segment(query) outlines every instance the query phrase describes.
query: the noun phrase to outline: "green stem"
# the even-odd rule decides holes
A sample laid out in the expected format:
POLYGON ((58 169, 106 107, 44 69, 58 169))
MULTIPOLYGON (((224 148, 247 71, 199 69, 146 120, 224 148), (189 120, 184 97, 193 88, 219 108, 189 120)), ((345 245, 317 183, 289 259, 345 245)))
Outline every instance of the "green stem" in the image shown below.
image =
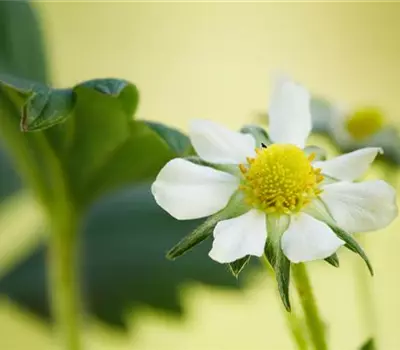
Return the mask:
POLYGON ((311 338, 315 350, 326 350, 328 349, 325 337, 325 330, 323 322, 320 316, 311 285, 305 266, 302 262, 298 264, 292 264, 292 273, 299 296, 311 338))
POLYGON ((69 211, 70 216, 64 211, 64 216, 57 215, 53 217, 58 219, 62 216, 62 220, 53 222, 53 229, 51 233, 49 251, 49 262, 48 266, 49 270, 50 292, 53 316, 55 320, 56 333, 58 333, 60 344, 64 350, 81 350, 80 331, 80 318, 79 285, 77 253, 77 217, 69 211))
MULTIPOLYGON (((307 340, 304 336, 302 327, 302 323, 297 314, 292 310, 291 312, 287 312, 285 308, 281 306, 287 324, 291 332, 292 338, 296 345, 298 350, 308 350, 307 340)), ((274 279, 276 279, 275 272, 269 262, 265 255, 261 259, 263 264, 274 279)), ((278 295, 278 296, 280 300, 280 296, 278 295)))
MULTIPOLYGON (((371 277, 369 273, 365 270, 365 266, 363 262, 357 259, 354 264, 354 271, 355 275, 356 287, 358 298, 358 305, 360 314, 361 322, 365 331, 367 332, 367 336, 374 339, 375 347, 378 347, 377 342, 378 344, 377 330, 378 328, 376 311, 375 306, 375 302, 373 294, 373 288, 371 277)), ((365 235, 361 235, 356 237, 361 245, 366 246, 366 239, 365 235)))

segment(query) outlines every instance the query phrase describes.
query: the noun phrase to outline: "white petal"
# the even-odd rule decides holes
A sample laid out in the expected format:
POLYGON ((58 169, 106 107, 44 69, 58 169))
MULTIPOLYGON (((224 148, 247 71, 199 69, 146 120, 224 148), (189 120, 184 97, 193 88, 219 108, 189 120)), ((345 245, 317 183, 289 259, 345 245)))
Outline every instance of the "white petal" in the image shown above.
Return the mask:
POLYGON ((230 174, 207 167, 191 163, 183 159, 176 158, 168 162, 160 172, 157 177, 151 188, 152 193, 157 203, 161 207, 174 217, 180 220, 192 219, 204 217, 211 215, 224 208, 227 204, 231 196, 238 187, 239 183, 239 179, 230 174))
POLYGON ((300 213, 300 214, 292 217, 288 230, 284 233, 281 239, 282 249, 287 258, 294 263, 309 261, 326 258, 335 253, 338 248, 346 243, 338 238, 332 230, 324 223, 305 213, 300 213))
POLYGON ((214 260, 221 263, 229 263, 248 255, 261 256, 263 253, 267 235, 266 222, 266 214, 257 210, 251 210, 248 212, 238 217, 231 219, 222 221, 217 224, 214 230, 214 239, 212 248, 209 254, 210 257, 214 260))
POLYGON ((393 221, 397 215, 396 194, 395 189, 382 180, 374 180, 357 183, 341 182, 325 186, 321 197, 333 217, 338 224, 338 226, 351 233, 371 231, 383 228, 393 221))
POLYGON ((190 129, 189 133, 191 141, 198 155, 205 160, 213 163, 226 164, 235 164, 246 163, 246 157, 251 157, 255 155, 255 151, 256 143, 254 137, 248 134, 243 134, 229 130, 221 125, 207 120, 193 120, 190 125, 190 129))
POLYGON ((271 139, 276 143, 290 143, 298 146, 304 148, 306 140, 311 130, 312 125, 310 107, 310 94, 305 88, 289 80, 280 78, 277 82, 273 90, 271 98, 269 112, 270 128, 269 130, 271 139))
POLYGON ((365 174, 371 164, 379 153, 383 153, 383 149, 376 147, 367 147, 337 157, 326 161, 318 161, 313 163, 314 167, 322 169, 322 173, 340 180, 352 181, 360 177, 365 174))

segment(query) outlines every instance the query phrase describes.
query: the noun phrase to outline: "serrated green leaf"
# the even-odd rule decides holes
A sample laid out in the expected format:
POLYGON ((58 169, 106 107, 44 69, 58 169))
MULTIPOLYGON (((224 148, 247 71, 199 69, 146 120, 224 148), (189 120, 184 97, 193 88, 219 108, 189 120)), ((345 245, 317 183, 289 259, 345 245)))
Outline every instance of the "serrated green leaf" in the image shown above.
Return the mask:
POLYGON ((364 251, 354 238, 349 234, 343 230, 338 227, 337 227, 330 225, 331 228, 339 238, 343 240, 346 244, 345 246, 350 250, 356 253, 363 259, 367 266, 372 276, 374 274, 372 266, 367 256, 364 251))
POLYGON ((228 264, 230 270, 233 275, 237 278, 241 272, 250 260, 251 256, 249 255, 246 256, 233 262, 228 264))
POLYGON ((375 342, 373 338, 371 338, 367 340, 360 348, 360 350, 376 350, 375 342))
POLYGON ((138 93, 136 87, 124 80, 112 79, 98 79, 82 83, 70 89, 52 89, 42 84, 7 78, 7 82, 0 83, 0 109, 2 105, 5 112, 0 117, 0 124, 9 125, 4 128, 4 135, 14 152, 18 149, 17 156, 23 166, 22 172, 27 174, 28 181, 33 182, 38 192, 46 192, 42 197, 54 204, 60 201, 60 185, 64 188, 65 195, 78 209, 88 207, 94 200, 112 190, 140 181, 154 177, 166 162, 176 156, 160 138, 145 124, 132 119, 138 104, 138 93), (22 135, 17 128, 21 109, 23 113, 22 120, 23 129, 36 132, 22 135))
MULTIPOLYGON (((46 53, 43 47, 42 33, 35 10, 28 1, 2 1, 0 4, 0 76, 12 75, 27 79, 32 79, 40 82, 44 82, 48 79, 46 63, 46 53)), ((22 187, 21 177, 14 169, 16 161, 12 159, 6 150, 2 139, 0 139, 0 200, 11 194, 22 187)), ((18 139, 20 135, 13 135, 14 139, 13 143, 19 143, 18 139)), ((4 113, 4 104, 0 103, 1 113, 4 113)), ((0 117, 0 129, 4 127, 0 117)), ((28 156, 29 153, 21 152, 28 156)))
POLYGON ((329 257, 325 259, 323 259, 331 265, 338 268, 339 266, 339 259, 336 253, 335 253, 329 257))
POLYGON ((164 140, 177 156, 182 157, 187 156, 192 153, 192 146, 189 137, 184 134, 176 129, 157 122, 146 121, 146 124, 160 136, 164 140))

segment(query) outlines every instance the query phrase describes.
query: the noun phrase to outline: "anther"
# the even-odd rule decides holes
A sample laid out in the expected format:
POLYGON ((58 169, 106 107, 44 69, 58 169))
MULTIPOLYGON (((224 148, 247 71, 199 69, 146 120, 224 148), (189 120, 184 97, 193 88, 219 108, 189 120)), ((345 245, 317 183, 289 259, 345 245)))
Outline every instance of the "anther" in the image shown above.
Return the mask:
POLYGON ((245 174, 248 170, 244 164, 239 164, 239 168, 242 173, 245 174))

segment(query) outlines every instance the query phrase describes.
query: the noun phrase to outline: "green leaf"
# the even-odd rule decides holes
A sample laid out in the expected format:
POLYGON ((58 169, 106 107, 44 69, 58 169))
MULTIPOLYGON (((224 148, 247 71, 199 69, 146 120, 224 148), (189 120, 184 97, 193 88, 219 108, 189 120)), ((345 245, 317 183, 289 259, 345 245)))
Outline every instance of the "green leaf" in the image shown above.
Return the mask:
MULTIPOLYGON (((136 319, 144 307, 163 311, 173 316, 181 316, 186 305, 181 298, 181 288, 191 283, 197 283, 225 289, 237 290, 243 285, 226 272, 226 267, 213 261, 208 255, 211 245, 211 240, 205 242, 190 254, 180 259, 179 263, 171 263, 165 259, 165 252, 171 243, 175 241, 201 224, 201 220, 178 221, 170 216, 156 204, 150 190, 150 183, 127 188, 102 198, 90 211, 82 227, 81 238, 81 258, 80 273, 84 282, 84 291, 85 312, 88 316, 117 327, 133 326, 131 315, 136 319)), ((0 297, 6 296, 11 301, 41 317, 50 318, 46 271, 47 243, 30 254, 7 271, 0 280, 0 297)))
POLYGON ((338 268, 339 266, 339 261, 338 257, 336 253, 335 253, 329 257, 325 259, 323 259, 331 265, 338 268))
POLYGON ((43 41, 38 20, 34 10, 28 1, 5 1, 0 3, 0 73, 5 73, 10 74, 24 78, 43 82, 47 81, 46 57, 43 46, 43 41))
POLYGON ((246 256, 233 262, 228 264, 229 268, 231 272, 236 278, 238 277, 240 273, 248 263, 250 260, 251 256, 249 255, 246 256))
POLYGON ((346 244, 345 246, 350 250, 356 253, 363 259, 367 266, 372 276, 374 274, 372 266, 367 256, 361 247, 353 237, 349 234, 343 230, 337 227, 330 225, 331 228, 339 238, 343 240, 346 244))
POLYGON ((360 350, 375 350, 377 349, 375 345, 375 342, 373 338, 371 338, 367 340, 360 348, 360 350))
POLYGON ((14 155, 20 163, 20 169, 26 180, 47 205, 51 207, 62 202, 59 197, 64 195, 65 201, 72 202, 78 209, 85 209, 97 198, 109 192, 127 185, 154 177, 166 162, 176 156, 163 140, 143 122, 135 121, 132 118, 138 104, 138 92, 135 86, 124 80, 112 79, 98 79, 81 83, 70 89, 52 89, 42 84, 29 82, 22 80, 6 78, 6 82, 0 82, 0 107, 4 112, 0 117, 3 134, 14 155), (22 129, 35 132, 22 135, 18 129, 20 116, 19 110, 23 110, 22 129))
POLYGON ((160 123, 154 122, 146 121, 146 124, 160 136, 164 140, 177 156, 182 157, 189 156, 192 152, 192 146, 189 137, 184 134, 176 129, 165 125, 160 123))
MULTIPOLYGON (((43 42, 39 23, 34 9, 28 1, 0 1, 0 75, 10 74, 27 79, 32 79, 41 82, 47 81, 48 77, 46 63, 46 54, 43 48, 43 42)), ((4 198, 10 195, 22 187, 21 177, 17 173, 14 168, 15 163, 5 149, 3 140, 0 138, 0 201, 4 198)), ((0 128, 3 127, 0 119, 0 128)))

